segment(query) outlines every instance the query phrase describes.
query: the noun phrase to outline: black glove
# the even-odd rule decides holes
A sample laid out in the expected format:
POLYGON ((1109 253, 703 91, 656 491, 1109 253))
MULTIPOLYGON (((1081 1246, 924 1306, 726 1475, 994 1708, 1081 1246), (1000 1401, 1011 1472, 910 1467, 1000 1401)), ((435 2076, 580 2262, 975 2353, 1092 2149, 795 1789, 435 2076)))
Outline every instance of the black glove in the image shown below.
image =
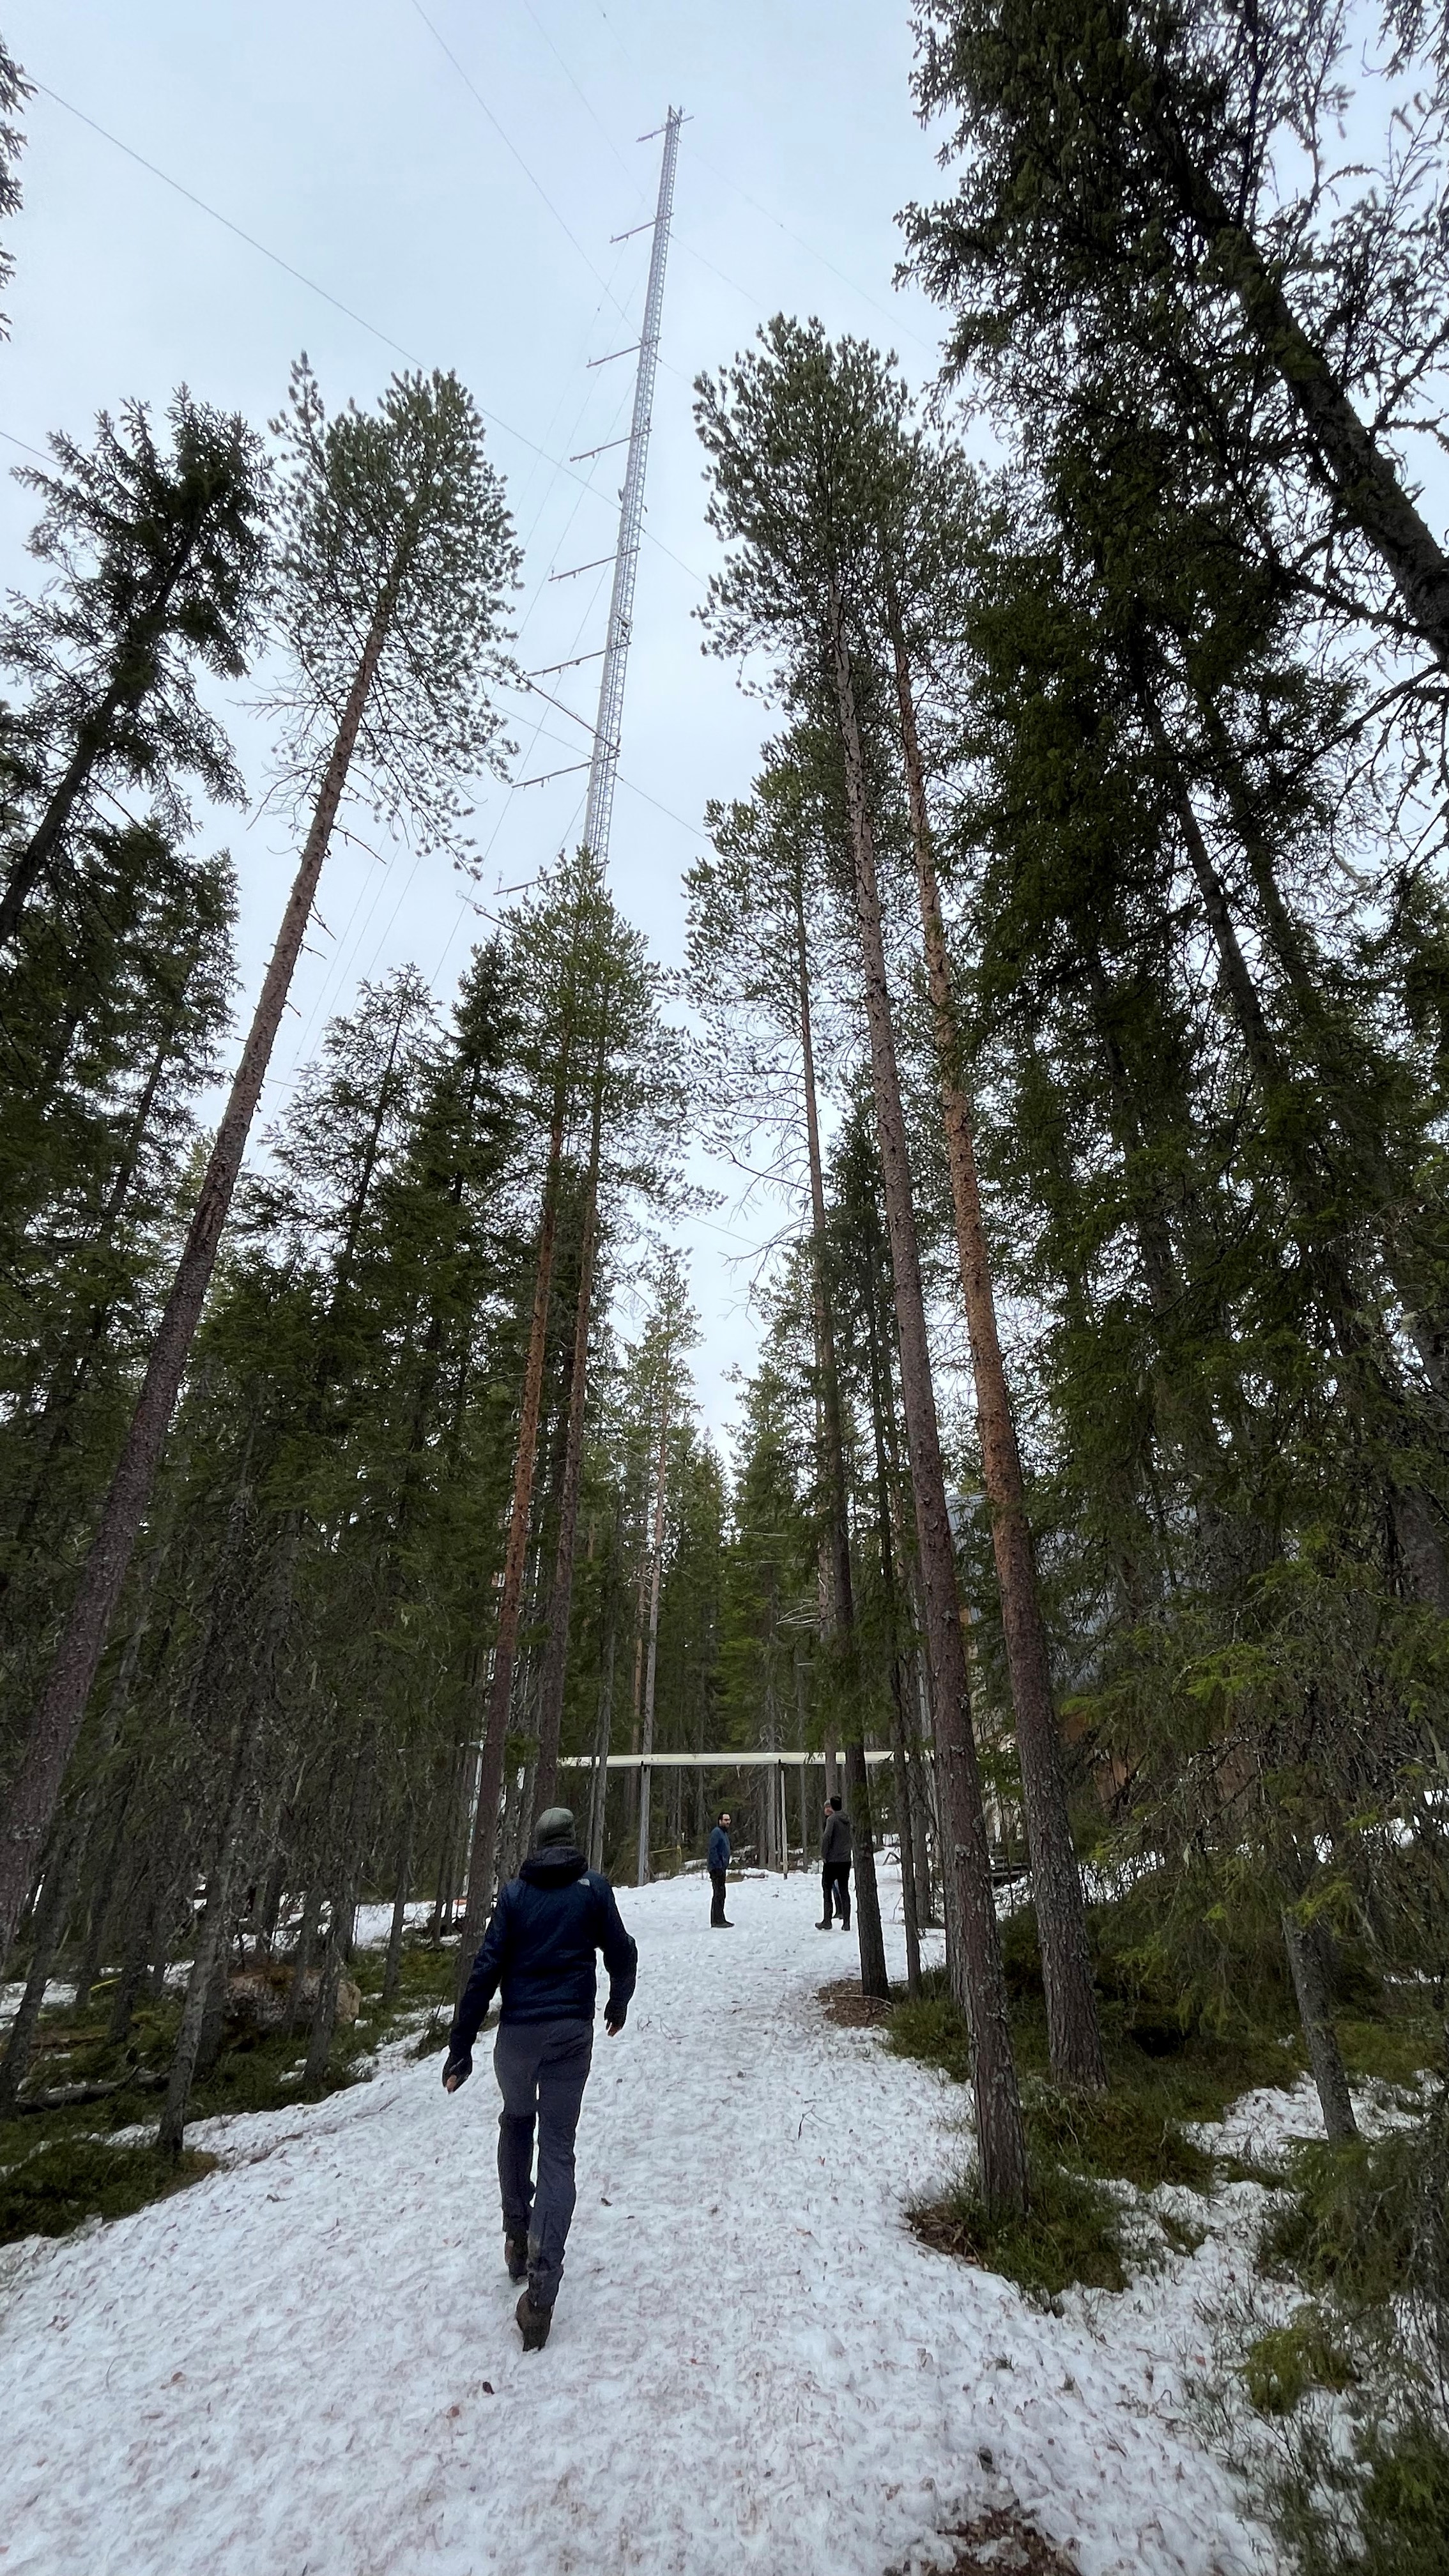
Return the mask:
POLYGON ((456 2053, 451 2045, 443 2070, 442 2081, 445 2090, 456 2090, 467 2081, 472 2071, 472 2052, 466 2049, 456 2053))
POLYGON ((605 2024, 616 2033, 624 2027, 627 2015, 627 2004, 615 2004, 611 1999, 605 2007, 605 2024))

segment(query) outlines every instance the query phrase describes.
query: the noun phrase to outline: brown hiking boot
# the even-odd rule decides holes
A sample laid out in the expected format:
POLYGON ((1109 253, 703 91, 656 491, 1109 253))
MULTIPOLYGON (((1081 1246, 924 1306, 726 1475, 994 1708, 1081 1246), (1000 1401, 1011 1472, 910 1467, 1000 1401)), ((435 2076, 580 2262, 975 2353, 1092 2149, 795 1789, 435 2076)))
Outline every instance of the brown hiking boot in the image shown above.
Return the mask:
POLYGON ((525 2351, 541 2350, 547 2342, 551 2326, 552 2310, 549 2306, 535 2306, 529 2291, 525 2290, 516 2307, 515 2314, 525 2351))
POLYGON ((515 2283, 523 2281, 527 2273, 528 2256, 526 2235, 505 2233, 504 2242, 505 2261, 510 2279, 515 2283))

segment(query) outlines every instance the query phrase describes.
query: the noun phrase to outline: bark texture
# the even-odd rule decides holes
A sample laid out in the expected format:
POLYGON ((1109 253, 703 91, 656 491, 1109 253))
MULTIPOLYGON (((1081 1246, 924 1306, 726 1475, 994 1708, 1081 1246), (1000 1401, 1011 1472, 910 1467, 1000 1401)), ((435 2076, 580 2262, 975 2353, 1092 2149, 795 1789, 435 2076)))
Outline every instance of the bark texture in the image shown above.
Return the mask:
POLYGON ((498 1839, 508 1725, 524 1589, 539 1434, 567 1098, 567 1065, 561 1062, 556 1083, 547 1167, 542 1200, 534 1295, 492 1669, 485 1706, 477 1801, 469 1853, 467 1888, 457 1967, 457 1991, 461 1995, 488 1920, 498 1839))
POLYGON ((1346 2070, 1331 2016, 1330 1981, 1324 1936, 1319 1926, 1304 1926, 1290 1909, 1283 1910, 1282 1926, 1294 1989, 1329 2144, 1342 2144, 1358 2135, 1346 2070))
POLYGON ((588 1169, 586 1173, 565 1450, 554 1575, 538 1701, 538 1751, 534 1784, 533 1821, 555 1800, 577 1545, 597 1241, 597 1201, 602 1133, 604 1067, 601 1049, 595 1076, 588 1169))
POLYGON ((832 589, 828 642, 830 673, 843 760, 869 1035, 877 1142, 883 1178, 900 1349, 902 1392, 916 1509, 918 1551, 929 1661, 946 1875, 955 1937, 953 1955, 957 1995, 970 2020, 982 2189, 987 2202, 1000 2208, 1024 2208, 1027 2191, 1026 2147, 1008 2020, 1006 1992, 969 1702, 965 1649, 927 1337, 914 1208, 881 920, 873 835, 852 670, 841 599, 832 589))
POLYGON ((892 594, 890 618, 919 900, 961 1279, 968 1326, 985 1492, 990 1516, 1041 1951, 1052 2071, 1058 2082, 1102 2091, 1107 2081, 1093 1982, 1080 1873, 1072 1836, 1061 1748, 1017 1438, 1001 1351, 993 1284, 982 1216, 971 1107, 962 1074, 960 1041, 940 906, 909 664, 899 614, 892 594))

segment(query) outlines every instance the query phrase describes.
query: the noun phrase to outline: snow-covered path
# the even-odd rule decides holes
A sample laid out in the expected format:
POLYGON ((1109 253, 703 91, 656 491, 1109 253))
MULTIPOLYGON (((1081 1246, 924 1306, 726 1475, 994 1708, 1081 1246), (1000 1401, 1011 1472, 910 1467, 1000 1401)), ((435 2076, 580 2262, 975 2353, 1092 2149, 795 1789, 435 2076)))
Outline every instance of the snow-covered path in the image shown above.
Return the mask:
POLYGON ((904 2227, 901 2202, 960 2162, 960 2089, 821 2019, 817 1988, 848 1969, 854 1944, 812 1930, 817 1883, 751 1878, 730 1891, 736 1931, 711 1935, 699 1879, 621 1896, 642 1953, 638 1997, 624 2036, 598 2039, 580 2133, 579 2204, 553 2337, 543 2355, 521 2353, 501 2251, 493 2162, 497 2092, 483 2047, 470 2086, 447 2101, 436 2062, 387 2053, 372 2084, 319 2105, 197 2130, 229 2163, 181 2196, 79 2237, 21 2249, 0 2292, 0 2572, 12 2576, 566 2576, 566 2571, 648 2570, 648 2576, 881 2576, 940 2528, 1012 2493, 1089 2576, 1230 2576, 1271 2566, 1222 2473, 1181 2421, 1179 2357, 1193 2358, 1195 2296, 1215 2280, 1212 2244, 1118 2299, 1070 2300, 1061 2319, 1031 2311, 1010 2286, 922 2248, 904 2227))

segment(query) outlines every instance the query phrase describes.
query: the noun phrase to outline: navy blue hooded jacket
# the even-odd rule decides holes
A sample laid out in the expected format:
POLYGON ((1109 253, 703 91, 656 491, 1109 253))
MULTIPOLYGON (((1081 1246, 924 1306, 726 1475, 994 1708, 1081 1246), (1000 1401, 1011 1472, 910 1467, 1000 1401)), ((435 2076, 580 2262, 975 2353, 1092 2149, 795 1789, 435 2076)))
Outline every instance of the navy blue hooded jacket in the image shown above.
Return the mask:
POLYGON ((723 1827, 717 1823, 711 1832, 708 1848, 708 1868, 712 1871, 727 1870, 731 1855, 730 1840, 723 1827))
POLYGON ((454 2020, 450 2038, 450 2059, 468 2056, 494 1996, 501 1986, 501 2021, 522 2023, 561 2019, 593 2020, 596 2007, 595 1952, 601 1950, 610 1981, 607 2017, 622 2025, 637 1977, 637 1945, 624 1929, 608 1879, 588 1870, 583 1854, 566 1845, 548 1847, 525 1862, 520 1875, 503 1886, 454 2020))

